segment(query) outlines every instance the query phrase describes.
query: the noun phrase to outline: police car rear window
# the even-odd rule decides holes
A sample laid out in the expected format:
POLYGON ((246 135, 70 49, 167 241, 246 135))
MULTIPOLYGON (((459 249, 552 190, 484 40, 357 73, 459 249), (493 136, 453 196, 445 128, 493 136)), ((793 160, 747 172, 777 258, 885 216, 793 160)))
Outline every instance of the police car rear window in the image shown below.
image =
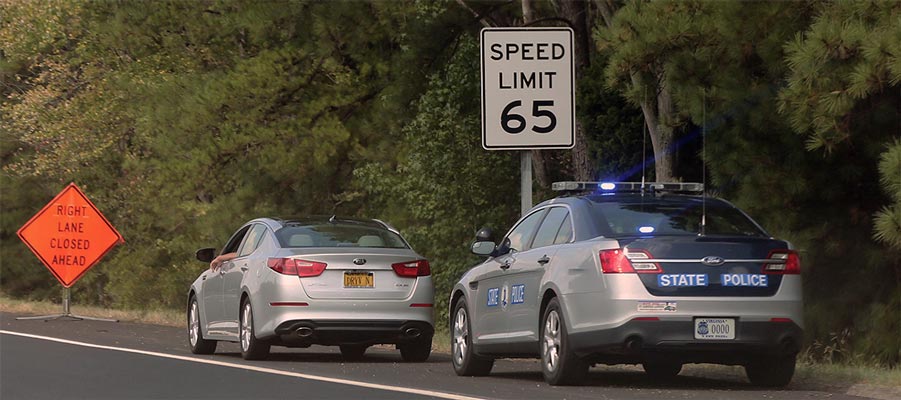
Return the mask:
MULTIPOLYGON (((702 205, 701 201, 655 199, 650 201, 638 202, 608 202, 594 203, 593 207, 598 228, 608 236, 663 235, 698 235, 702 218, 702 205)), ((721 202, 707 201, 707 208, 705 234, 710 235, 744 236, 751 237, 766 237, 765 233, 741 212, 721 202)))

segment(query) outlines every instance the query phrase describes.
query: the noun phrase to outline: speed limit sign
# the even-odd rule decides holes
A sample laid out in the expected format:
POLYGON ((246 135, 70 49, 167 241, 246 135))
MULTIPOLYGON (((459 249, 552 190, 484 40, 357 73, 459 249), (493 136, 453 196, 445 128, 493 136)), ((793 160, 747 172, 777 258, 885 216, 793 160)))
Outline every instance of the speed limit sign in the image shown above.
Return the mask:
POLYGON ((570 149, 574 146, 575 96, 573 50, 573 31, 569 28, 484 28, 481 32, 482 145, 487 150, 560 149, 570 149))

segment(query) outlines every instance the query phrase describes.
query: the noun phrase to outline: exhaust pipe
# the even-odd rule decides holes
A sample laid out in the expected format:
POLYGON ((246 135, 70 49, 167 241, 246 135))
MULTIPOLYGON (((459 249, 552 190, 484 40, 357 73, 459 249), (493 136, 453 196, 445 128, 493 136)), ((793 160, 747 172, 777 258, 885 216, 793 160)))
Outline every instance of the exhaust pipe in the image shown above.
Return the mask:
POLYGON ((304 338, 310 337, 313 333, 313 329, 309 327, 301 327, 296 330, 296 333, 299 337, 304 338))
POLYGON ((421 333, 420 329, 416 328, 409 328, 404 331, 406 336, 413 338, 420 337, 421 333))
POLYGON ((631 338, 627 339, 624 345, 627 351, 632 352, 636 352, 641 348, 642 342, 641 338, 633 337, 629 337, 631 338))

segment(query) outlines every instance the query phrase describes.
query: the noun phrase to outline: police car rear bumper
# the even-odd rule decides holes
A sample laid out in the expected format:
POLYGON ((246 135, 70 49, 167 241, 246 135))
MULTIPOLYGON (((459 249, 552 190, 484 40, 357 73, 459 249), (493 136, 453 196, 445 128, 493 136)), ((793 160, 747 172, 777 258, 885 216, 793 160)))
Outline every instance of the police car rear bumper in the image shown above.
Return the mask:
POLYGON ((586 358, 591 362, 617 364, 622 363, 638 363, 660 359, 668 362, 691 363, 713 363, 733 365, 743 365, 752 360, 764 357, 795 355, 799 352, 803 333, 802 328, 793 322, 745 321, 736 321, 735 339, 725 340, 700 340, 694 338, 693 321, 670 321, 662 320, 654 321, 632 320, 616 328, 575 333, 569 335, 571 349, 579 356, 586 358))

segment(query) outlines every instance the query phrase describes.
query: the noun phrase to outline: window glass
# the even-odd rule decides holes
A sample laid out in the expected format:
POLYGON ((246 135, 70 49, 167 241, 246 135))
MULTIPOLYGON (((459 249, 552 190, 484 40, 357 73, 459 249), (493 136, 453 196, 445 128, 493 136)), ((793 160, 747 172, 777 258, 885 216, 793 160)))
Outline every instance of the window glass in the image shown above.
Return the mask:
POLYGON ((224 247, 220 254, 237 253, 239 247, 244 237, 250 228, 252 226, 248 225, 248 226, 243 227, 239 230, 232 236, 224 247))
MULTIPOLYGON (((595 203, 595 220, 603 231, 610 232, 612 236, 625 235, 697 235, 700 231, 703 205, 700 201, 677 199, 657 199, 652 201, 638 202, 613 202, 595 203)), ((760 237, 765 235, 752 221, 736 209, 720 202, 708 201, 707 206, 705 234, 712 235, 750 236, 760 237)))
POLYGON ((564 207, 555 207, 550 209, 537 232, 531 248, 538 248, 554 244, 557 235, 561 228, 562 224, 568 215, 568 210, 564 207))
POLYGON ((566 217, 562 223, 558 232, 555 239, 554 244, 569 243, 574 236, 570 215, 567 213, 566 217))
POLYGON ((386 229, 371 226, 351 224, 333 223, 323 224, 290 224, 275 232, 276 237, 282 247, 363 247, 386 248, 409 248, 399 235, 386 229))
POLYGON ((539 223, 546 212, 546 209, 533 213, 520 222, 508 236, 504 241, 509 241, 509 248, 516 251, 524 251, 529 249, 528 245, 539 223))
POLYGON ((247 235, 246 239, 242 246, 238 256, 240 257, 248 255, 255 251, 261 242, 266 229, 264 225, 259 224, 255 224, 247 235))

